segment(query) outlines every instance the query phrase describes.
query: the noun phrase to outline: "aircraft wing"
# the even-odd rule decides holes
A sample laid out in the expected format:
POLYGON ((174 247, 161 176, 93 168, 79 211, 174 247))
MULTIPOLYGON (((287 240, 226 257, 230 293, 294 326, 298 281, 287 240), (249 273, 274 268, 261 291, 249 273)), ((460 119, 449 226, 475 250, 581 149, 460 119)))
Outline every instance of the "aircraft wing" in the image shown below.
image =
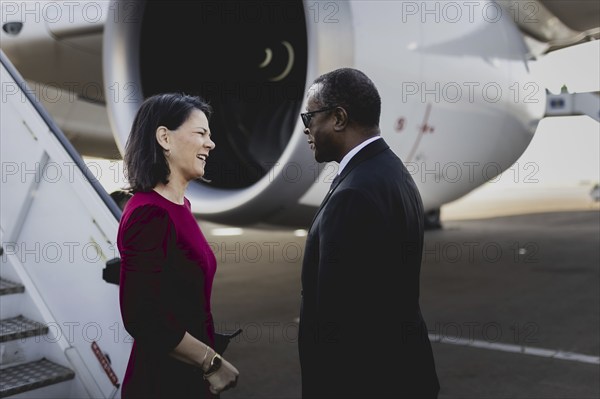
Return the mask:
POLYGON ((505 12, 510 14, 519 28, 525 36, 532 58, 560 49, 592 40, 597 40, 600 36, 600 2, 596 1, 582 0, 567 1, 561 0, 529 0, 525 1, 507 0, 497 0, 505 12))

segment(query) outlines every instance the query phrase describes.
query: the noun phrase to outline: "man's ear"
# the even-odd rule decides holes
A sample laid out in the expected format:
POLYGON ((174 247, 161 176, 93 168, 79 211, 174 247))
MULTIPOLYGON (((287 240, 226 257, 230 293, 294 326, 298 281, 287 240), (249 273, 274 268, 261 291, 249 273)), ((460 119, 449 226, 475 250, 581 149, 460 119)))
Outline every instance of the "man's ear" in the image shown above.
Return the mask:
POLYGON ((168 129, 164 126, 159 126, 156 131, 156 139, 160 146, 165 150, 170 150, 170 142, 168 133, 168 129))
POLYGON ((334 125, 334 130, 337 131, 341 131, 345 129, 349 121, 349 118, 347 113, 345 109, 341 107, 337 107, 334 111, 334 116, 335 120, 334 125))

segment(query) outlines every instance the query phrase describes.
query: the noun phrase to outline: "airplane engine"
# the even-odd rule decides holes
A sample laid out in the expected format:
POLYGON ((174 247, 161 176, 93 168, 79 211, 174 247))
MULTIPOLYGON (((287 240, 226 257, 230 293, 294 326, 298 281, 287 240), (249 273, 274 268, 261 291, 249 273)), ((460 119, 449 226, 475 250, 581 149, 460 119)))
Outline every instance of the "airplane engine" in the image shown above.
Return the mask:
MULTIPOLYGON (((303 2, 212 2, 161 3, 155 2, 115 2, 109 7, 120 17, 106 20, 103 59, 107 105, 112 126, 122 153, 136 110, 145 98, 155 93, 176 91, 200 95, 209 101, 214 111, 210 123, 213 139, 216 145, 207 163, 205 178, 211 181, 192 184, 188 192, 195 212, 201 213, 204 218, 238 225, 261 222, 306 226, 315 210, 315 206, 299 206, 298 200, 320 177, 322 169, 314 160, 302 131, 301 113, 309 78, 313 80, 324 61, 316 52, 337 48, 336 41, 348 36, 351 32, 329 24, 314 25, 307 21, 303 2), (309 49, 308 42, 319 34, 322 43, 309 49)), ((351 57, 331 55, 324 63, 333 66, 351 62, 351 57)), ((340 5, 340 13, 348 13, 347 7, 340 5)))

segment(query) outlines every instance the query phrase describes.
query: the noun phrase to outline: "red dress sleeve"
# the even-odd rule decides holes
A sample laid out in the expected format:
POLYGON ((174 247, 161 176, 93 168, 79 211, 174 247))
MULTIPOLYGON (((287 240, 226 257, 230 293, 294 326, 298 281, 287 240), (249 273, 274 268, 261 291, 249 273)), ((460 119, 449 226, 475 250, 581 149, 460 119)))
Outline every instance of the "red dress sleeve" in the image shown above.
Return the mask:
POLYGON ((120 298, 121 312, 125 328, 136 341, 137 345, 150 348, 157 353, 167 353, 174 349, 183 338, 186 331, 176 319, 161 293, 161 284, 164 292, 164 275, 169 263, 169 255, 176 242, 176 231, 167 211, 160 207, 152 205, 143 205, 134 210, 126 221, 120 233, 119 250, 121 255, 120 298))

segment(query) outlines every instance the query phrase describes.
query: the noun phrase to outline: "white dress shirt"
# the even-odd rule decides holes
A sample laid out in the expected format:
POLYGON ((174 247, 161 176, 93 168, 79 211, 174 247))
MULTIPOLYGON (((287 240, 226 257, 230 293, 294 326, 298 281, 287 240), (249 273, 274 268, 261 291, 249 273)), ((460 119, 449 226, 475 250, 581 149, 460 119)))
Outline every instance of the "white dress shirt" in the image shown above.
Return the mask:
POLYGON ((364 141, 355 147, 344 156, 339 165, 338 174, 339 175, 340 175, 345 167, 354 156, 355 155, 363 148, 367 145, 376 140, 381 138, 381 136, 377 135, 379 136, 372 137, 364 141))

